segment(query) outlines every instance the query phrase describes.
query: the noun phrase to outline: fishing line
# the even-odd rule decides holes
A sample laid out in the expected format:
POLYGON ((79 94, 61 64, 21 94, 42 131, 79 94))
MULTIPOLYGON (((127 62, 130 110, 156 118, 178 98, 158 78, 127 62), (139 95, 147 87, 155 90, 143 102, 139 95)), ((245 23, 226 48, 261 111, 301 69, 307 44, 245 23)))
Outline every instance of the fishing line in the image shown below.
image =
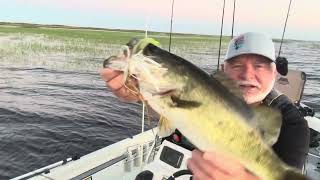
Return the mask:
POLYGON ((291 4, 292 0, 290 0, 288 9, 286 18, 284 27, 282 35, 282 39, 281 40, 278 54, 278 58, 280 56, 281 52, 282 45, 283 41, 286 28, 287 24, 287 22, 290 10, 291 6, 291 4))
MULTIPOLYGON (((139 100, 142 102, 142 119, 141 132, 144 132, 145 113, 146 103, 138 89, 130 79, 130 77, 133 77, 134 79, 134 76, 130 76, 126 82, 124 83, 124 87, 128 90, 133 94, 137 96, 138 96, 139 100), (131 89, 132 88, 134 89, 131 89)), ((150 122, 148 110, 147 108, 146 110, 148 117, 148 121, 150 122)))
POLYGON ((142 106, 142 115, 141 128, 141 133, 145 132, 144 131, 144 127, 145 117, 144 119, 145 115, 145 104, 143 101, 142 106))
POLYGON ((146 17, 145 31, 145 38, 149 37, 148 36, 148 28, 149 20, 149 16, 146 17))
POLYGON ((147 103, 144 99, 140 92, 139 91, 138 86, 137 88, 134 82, 133 83, 131 78, 136 79, 138 78, 134 75, 130 75, 127 79, 125 83, 124 82, 124 87, 128 90, 133 94, 137 96, 142 103, 142 115, 141 128, 141 132, 144 132, 145 116, 145 114, 147 114, 147 118, 149 126, 150 126, 151 122, 150 116, 148 108, 147 103))
POLYGON ((225 0, 223 2, 223 9, 221 21, 221 25, 220 36, 219 49, 218 54, 218 58, 217 71, 219 70, 220 62, 221 47, 222 37, 223 26, 224 20, 224 16, 225 4, 225 0))
POLYGON ((172 33, 172 29, 173 19, 174 5, 174 0, 172 0, 171 16, 170 26, 169 41, 169 52, 171 52, 171 47, 172 33))

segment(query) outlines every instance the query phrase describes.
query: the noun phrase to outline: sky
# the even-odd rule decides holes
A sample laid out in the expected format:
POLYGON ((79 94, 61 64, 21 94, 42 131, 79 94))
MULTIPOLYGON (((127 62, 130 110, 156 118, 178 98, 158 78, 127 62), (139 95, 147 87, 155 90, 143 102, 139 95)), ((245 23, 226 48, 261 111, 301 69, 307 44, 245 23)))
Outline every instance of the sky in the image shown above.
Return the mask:
MULTIPOLYGON (((171 0, 0 0, 0 21, 11 22, 19 22, 45 24, 56 24, 91 27, 111 28, 118 29, 131 29, 166 32, 170 31, 171 0)), ((274 38, 281 38, 287 11, 290 0, 236 0, 236 5, 234 31, 235 35, 245 32, 252 31, 264 33, 274 38)), ((211 34, 220 35, 221 18, 222 14, 223 0, 175 0, 174 9, 173 28, 173 32, 179 33, 211 34)), ((286 39, 311 40, 320 41, 320 25, 319 21, 320 15, 320 0, 292 0, 292 4, 285 35, 286 39)), ((231 35, 233 4, 234 0, 226 0, 225 16, 223 34, 226 35, 231 35)))

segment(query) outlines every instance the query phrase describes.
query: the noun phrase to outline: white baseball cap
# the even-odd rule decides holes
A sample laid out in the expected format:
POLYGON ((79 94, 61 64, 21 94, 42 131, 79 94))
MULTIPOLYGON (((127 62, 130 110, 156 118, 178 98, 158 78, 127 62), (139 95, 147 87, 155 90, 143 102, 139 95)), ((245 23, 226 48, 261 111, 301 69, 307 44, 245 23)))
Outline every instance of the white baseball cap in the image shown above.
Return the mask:
POLYGON ((225 61, 237 56, 244 54, 254 54, 263 56, 269 59, 274 62, 275 60, 275 51, 274 44, 272 41, 272 39, 263 34, 252 32, 248 32, 233 38, 230 42, 228 48, 225 59, 225 61))

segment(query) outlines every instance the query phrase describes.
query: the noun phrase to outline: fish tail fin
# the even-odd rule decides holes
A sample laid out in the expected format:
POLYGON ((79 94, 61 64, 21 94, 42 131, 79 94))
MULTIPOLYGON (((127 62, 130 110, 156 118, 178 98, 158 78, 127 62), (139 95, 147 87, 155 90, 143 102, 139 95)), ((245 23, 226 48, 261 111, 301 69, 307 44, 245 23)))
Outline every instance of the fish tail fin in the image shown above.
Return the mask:
POLYGON ((293 169, 287 169, 285 172, 284 176, 283 176, 282 180, 312 180, 310 179, 306 176, 302 174, 298 171, 293 169))

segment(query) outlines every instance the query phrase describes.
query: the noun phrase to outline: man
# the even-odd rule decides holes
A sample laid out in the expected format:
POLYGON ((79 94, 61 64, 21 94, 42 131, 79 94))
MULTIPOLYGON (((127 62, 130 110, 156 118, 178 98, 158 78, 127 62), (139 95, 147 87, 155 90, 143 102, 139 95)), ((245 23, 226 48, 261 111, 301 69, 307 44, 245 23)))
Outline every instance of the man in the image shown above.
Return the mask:
MULTIPOLYGON (((271 96, 275 92, 272 91, 276 78, 277 72, 275 62, 275 53, 273 41, 260 33, 245 33, 231 40, 222 69, 230 78, 236 81, 241 91, 246 102, 253 106, 257 106, 263 102, 280 109, 282 113, 283 119, 280 135, 278 140, 273 147, 274 150, 282 160, 291 166, 302 168, 304 162, 308 151, 309 141, 309 129, 307 123, 300 114, 298 110, 290 100, 285 95, 277 96, 271 96)), ((194 179, 207 180, 216 179, 233 180, 231 179, 244 180, 254 180, 258 178, 246 170, 243 165, 225 155, 212 152, 201 152, 195 149, 192 153, 192 157, 188 162, 188 166, 194 175, 194 179)), ((119 97, 125 101, 137 101, 137 97, 131 94, 123 85, 123 78, 121 72, 112 71, 111 69, 104 69, 101 73, 102 78, 107 82, 107 86, 119 97)))

